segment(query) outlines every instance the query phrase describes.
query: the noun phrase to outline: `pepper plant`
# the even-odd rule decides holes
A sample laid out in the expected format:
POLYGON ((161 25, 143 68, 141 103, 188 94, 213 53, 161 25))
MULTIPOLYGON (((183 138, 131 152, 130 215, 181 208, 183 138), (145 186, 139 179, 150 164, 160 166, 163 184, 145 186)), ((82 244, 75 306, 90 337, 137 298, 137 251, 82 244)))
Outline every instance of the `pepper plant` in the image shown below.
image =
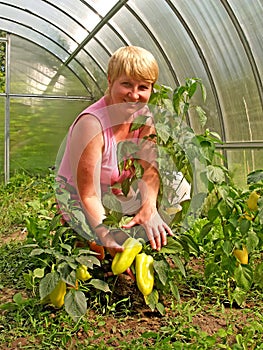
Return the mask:
MULTIPOLYGON (((234 301, 241 305, 245 299, 245 292, 254 285, 262 288, 263 265, 259 259, 263 239, 261 227, 263 221, 262 198, 262 172, 257 172, 248 176, 249 189, 244 192, 232 184, 228 170, 224 167, 222 158, 216 149, 216 144, 221 142, 219 135, 206 129, 203 134, 196 135, 186 122, 189 113, 196 113, 204 129, 207 116, 202 108, 191 104, 191 99, 199 87, 205 100, 205 89, 200 79, 187 79, 185 85, 179 87, 174 90, 169 87, 156 85, 149 104, 156 125, 156 134, 150 136, 156 143, 158 169, 161 181, 161 186, 158 197, 158 209, 160 214, 172 229, 173 235, 159 252, 152 250, 146 239, 129 264, 146 303, 152 310, 157 309, 160 313, 164 313, 163 297, 172 294, 176 300, 180 300, 179 285, 187 282, 189 264, 192 258, 202 258, 205 264, 204 283, 210 289, 217 288, 220 283, 230 302, 234 301), (191 200, 182 201, 179 206, 172 201, 176 196, 176 189, 173 185, 174 177, 179 171, 192 185, 191 200), (248 264, 243 264, 237 257, 236 249, 243 251, 244 246, 248 252, 249 258, 248 264), (247 203, 249 195, 254 190, 257 196, 257 208, 252 210, 247 203), (142 288, 145 277, 150 287, 147 292, 142 288), (146 259, 135 259, 139 255, 150 257, 146 259), (139 260, 144 261, 144 265, 140 265, 139 260)), ((32 250, 31 255, 34 260, 38 259, 38 265, 32 274, 27 276, 28 281, 32 276, 40 279, 39 295, 43 303, 52 301, 50 296, 57 287, 64 300, 52 302, 58 306, 64 305, 67 312, 76 320, 86 313, 90 295, 96 293, 105 295, 105 300, 110 300, 109 296, 114 292, 115 279, 105 280, 104 269, 111 267, 112 258, 106 254, 99 260, 100 254, 93 251, 87 242, 94 239, 84 214, 71 198, 70 193, 75 190, 63 178, 64 186, 56 190, 56 197, 62 207, 69 208, 71 227, 61 222, 61 216, 56 214, 50 220, 40 215, 34 218, 26 218, 29 235, 27 247, 32 250), (79 275, 80 267, 89 274, 89 279, 79 275)), ((114 197, 109 191, 103 198, 106 214, 103 224, 113 231, 119 230, 136 240, 141 237, 145 237, 144 229, 138 225, 129 230, 123 229, 123 225, 131 220, 131 216, 122 214, 114 197)), ((137 146, 131 143, 119 145, 118 154, 120 158, 119 171, 133 169, 133 177, 119 185, 125 195, 143 174, 143 170, 136 158, 137 146)), ((144 124, 148 117, 143 115, 136 118, 132 126, 133 131, 144 124)))

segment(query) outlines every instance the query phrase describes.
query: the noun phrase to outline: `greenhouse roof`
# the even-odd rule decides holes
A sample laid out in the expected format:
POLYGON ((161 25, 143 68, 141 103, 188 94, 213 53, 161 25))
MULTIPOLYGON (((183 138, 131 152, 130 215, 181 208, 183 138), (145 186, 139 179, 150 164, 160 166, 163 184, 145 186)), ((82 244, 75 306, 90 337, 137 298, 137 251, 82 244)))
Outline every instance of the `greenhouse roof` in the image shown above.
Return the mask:
MULTIPOLYGON (((109 57, 119 46, 130 45, 143 46, 154 54, 160 65, 159 83, 173 87, 183 84, 186 78, 199 77, 207 89, 207 100, 202 106, 207 113, 208 118, 207 127, 218 132, 227 147, 251 147, 261 147, 263 138, 262 117, 263 95, 262 82, 263 60, 263 38, 262 29, 263 7, 262 0, 192 0, 190 5, 186 0, 107 0, 38 0, 0 0, 0 29, 11 35, 10 74, 10 96, 36 96, 73 99, 95 99, 102 94, 106 86, 106 70, 109 57)), ((200 129, 198 121, 190 115, 189 124, 196 132, 200 129)))

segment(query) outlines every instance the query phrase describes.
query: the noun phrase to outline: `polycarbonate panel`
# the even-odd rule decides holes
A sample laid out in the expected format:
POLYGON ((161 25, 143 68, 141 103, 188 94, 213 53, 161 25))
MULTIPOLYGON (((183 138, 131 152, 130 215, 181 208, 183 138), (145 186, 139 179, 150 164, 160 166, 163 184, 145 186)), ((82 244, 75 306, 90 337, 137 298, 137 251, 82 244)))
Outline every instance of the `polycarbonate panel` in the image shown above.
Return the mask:
MULTIPOLYGON (((208 114, 208 119, 206 127, 216 131, 222 136, 222 132, 214 98, 209 80, 202 61, 198 54, 197 50, 186 29, 183 24, 168 4, 161 0, 154 1, 150 0, 142 1, 136 0, 131 7, 143 20, 143 21, 151 31, 168 58, 174 71, 179 84, 184 84, 187 78, 200 78, 207 90, 207 100, 205 104, 202 102, 200 94, 197 94, 198 98, 193 98, 193 103, 199 103, 208 114), (169 28, 169 35, 167 35, 167 28, 169 28)), ((167 66, 160 63, 160 70, 161 71, 160 78, 161 83, 174 87, 178 84, 174 81, 166 77, 163 72, 167 71, 167 66)), ((200 122, 195 113, 190 115, 190 124, 197 132, 201 132, 200 122)), ((155 47, 153 53, 158 57, 159 48, 155 47)))
MULTIPOLYGON (((124 36, 124 34, 120 29, 115 26, 114 27, 118 34, 115 33, 113 29, 109 26, 105 26, 96 34, 96 38, 99 44, 100 43, 103 45, 100 47, 94 45, 96 44, 92 44, 92 47, 88 46, 88 52, 91 52, 101 65, 105 67, 105 62, 109 61, 108 60, 104 61, 105 54, 111 55, 114 51, 116 51, 119 47, 124 46, 131 44, 127 40, 126 33, 124 36), (104 50, 104 53, 102 57, 100 56, 103 52, 104 50), (99 50, 99 52, 96 52, 97 47, 99 50)), ((118 17, 118 14, 114 15, 118 17)))
MULTIPOLYGON (((60 13, 54 8, 49 7, 49 11, 46 8, 46 17, 40 17, 36 16, 34 12, 33 13, 25 11, 23 7, 19 8, 15 8, 11 6, 3 6, 1 10, 1 16, 5 18, 8 16, 16 23, 19 23, 21 26, 28 27, 32 30, 38 32, 43 36, 49 38, 57 43, 62 47, 64 47, 67 51, 72 52, 76 49, 77 45, 73 40, 60 29, 63 23, 69 21, 69 19, 61 13, 60 13), (57 17, 57 21, 59 21, 58 26, 56 26, 49 22, 49 13, 50 12, 57 17)), ((13 3, 17 3, 17 1, 12 0, 13 3)), ((38 12, 41 14, 41 7, 38 12)), ((32 11, 36 10, 33 7, 32 11)))
POLYGON ((263 8, 263 4, 262 0, 247 1, 240 3, 240 0, 228 0, 228 1, 244 32, 249 45, 251 49, 258 68, 262 80, 263 64, 262 56, 263 48, 262 22, 263 8))
POLYGON ((11 100, 10 125, 10 164, 11 172, 17 169, 22 169, 30 171, 40 170, 47 171, 49 167, 54 167, 57 153, 62 142, 67 133, 69 126, 82 109, 89 105, 87 101, 46 100, 34 98, 19 98, 11 100))
POLYGON ((129 22, 129 30, 125 31, 125 36, 128 42, 129 43, 134 45, 141 46, 145 48, 154 54, 160 66, 160 72, 159 83, 174 84, 174 81, 170 73, 164 58, 160 52, 157 48, 153 40, 144 28, 142 24, 140 24, 136 18, 129 12, 127 8, 122 8, 113 18, 110 22, 111 25, 118 30, 120 28, 123 30, 129 22))
MULTIPOLYGON (((262 55, 263 48, 262 27, 263 7, 262 0, 149 0, 109 1, 99 0, 5 0, 0 2, 0 29, 11 33, 11 92, 22 94, 50 94, 65 97, 69 95, 97 98, 104 92, 106 85, 106 70, 109 57, 118 47, 129 44, 143 46, 154 54, 160 66, 160 83, 174 87, 177 83, 184 84, 185 78, 192 77, 201 78, 207 89, 207 101, 202 105, 200 93, 195 96, 193 103, 201 104, 207 113, 208 119, 207 127, 218 132, 227 141, 244 141, 263 140, 262 114, 262 72, 263 68, 262 55)), ((196 132, 202 131, 199 122, 195 115, 190 113, 190 123, 196 132)), ((235 154, 243 152, 230 150, 228 161, 234 163, 238 159, 235 154)), ((38 105, 34 104, 31 108, 38 113, 38 105)), ((243 159, 239 159, 239 163, 244 165, 243 159)))
POLYGON ((6 21, 2 21, 0 18, 0 27, 7 32, 15 34, 28 40, 33 42, 42 47, 47 51, 48 51, 63 61, 64 61, 68 58, 69 54, 62 48, 53 42, 32 30, 25 27, 21 27, 19 24, 15 24, 11 22, 6 21))
POLYGON ((87 2, 93 7, 103 16, 105 16, 114 6, 114 5, 118 3, 118 0, 106 0, 108 1, 102 0, 91 0, 87 2))
POLYGON ((233 178, 235 183, 239 184, 244 187, 245 187, 247 179, 247 174, 257 169, 262 169, 263 159, 263 150, 255 149, 247 149, 243 150, 237 149, 239 150, 228 150, 227 153, 228 167, 233 178))
POLYGON ((59 0, 48 2, 42 0, 43 8, 38 8, 39 3, 34 0, 30 0, 35 3, 34 4, 37 12, 45 15, 43 16, 53 23, 61 28, 67 33, 71 36, 75 38, 77 42, 81 42, 84 39, 88 32, 92 30, 93 28, 100 20, 99 16, 93 11, 89 9, 87 5, 81 1, 75 0, 74 1, 70 0, 66 1, 67 0, 59 1, 59 0), (48 14, 51 13, 51 16, 48 14))
POLYGON ((88 95, 83 83, 79 80, 79 76, 75 75, 67 68, 63 68, 62 63, 47 51, 19 37, 12 36, 11 43, 11 93, 16 94, 31 94, 54 95, 83 96, 88 95))
MULTIPOLYGON (((213 77, 213 80, 217 89, 223 116, 223 121, 226 135, 226 141, 243 141, 250 140, 251 136, 248 131, 249 127, 247 120, 247 116, 253 115, 253 120, 258 119, 262 112, 257 89, 249 61, 245 51, 239 39, 238 34, 225 9, 221 3, 217 2, 202 0, 192 2, 191 6, 187 6, 186 2, 182 0, 173 1, 191 29, 205 56, 213 77)), ((263 138, 263 131, 258 131, 261 135, 260 139, 263 138)), ((258 139, 258 136, 252 135, 252 139, 258 139)))
POLYGON ((91 98, 96 99, 102 96, 105 90, 106 78, 104 74, 103 74, 98 66, 94 65, 94 62, 87 56, 81 52, 75 57, 81 62, 81 66, 76 60, 72 60, 69 64, 68 67, 72 69, 77 75, 79 79, 83 82, 85 82, 85 86, 87 87, 87 91, 91 98), (90 71, 86 72, 86 67, 90 71), (94 67, 94 70, 90 69, 94 67), (85 71, 84 69, 85 66, 85 71))
MULTIPOLYGON (((73 17, 81 23, 90 31, 99 23, 101 17, 105 16, 119 0, 97 0, 87 1, 73 0, 75 1, 69 0, 56 0, 54 3, 55 6, 57 6, 66 13, 73 17)), ((31 0, 34 1, 36 0, 31 0)))

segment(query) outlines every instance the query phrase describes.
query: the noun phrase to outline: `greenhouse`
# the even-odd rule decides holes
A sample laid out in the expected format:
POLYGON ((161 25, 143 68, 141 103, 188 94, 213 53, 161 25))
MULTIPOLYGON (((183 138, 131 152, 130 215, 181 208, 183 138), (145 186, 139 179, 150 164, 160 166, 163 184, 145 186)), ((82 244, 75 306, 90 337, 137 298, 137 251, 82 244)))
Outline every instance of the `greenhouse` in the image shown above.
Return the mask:
MULTIPOLYGON (((263 281, 263 38, 262 30, 263 0, 2 0, 0 4, 0 178, 1 203, 0 256, 0 315, 1 325, 0 348, 75 349, 119 349, 262 349, 263 281), (138 59, 140 75, 123 74, 111 80, 115 67, 109 68, 112 58, 120 48, 141 48, 152 54, 159 67, 157 78, 142 78, 145 61, 138 59), (104 123, 92 108, 104 101, 110 121, 115 112, 114 93, 117 101, 122 92, 132 88, 139 88, 125 95, 126 110, 136 108, 121 126, 104 123), (108 148, 107 137, 117 150, 118 176, 114 183, 112 172, 103 184, 96 180, 103 177, 104 156, 108 148), (83 110, 99 121, 103 141, 84 142, 83 110), (127 233, 136 241, 130 250, 135 256, 121 259, 128 246, 127 233), (135 138, 143 144, 141 154, 138 145, 121 145, 125 141, 135 138), (123 75, 129 81, 120 84, 118 93, 113 87, 123 75), (82 160, 91 148, 95 155, 82 160), (14 246, 8 242, 14 234, 16 238, 14 246), (81 146, 73 147, 73 140, 78 139, 81 146), (107 136, 108 128, 113 130, 114 137, 107 136), (148 269, 139 267, 140 258, 148 269), (129 196, 132 191, 136 201, 131 202, 129 196), (97 172, 95 157, 101 169, 97 172), (118 195, 126 198, 115 202, 118 195), (107 234, 96 233, 102 228, 107 234), (108 192, 101 190, 106 183, 108 192), (128 98, 139 95, 136 101, 128 98), (123 129, 129 122, 129 131, 123 129), (147 190, 141 188, 143 180, 147 190)), ((154 77, 154 62, 148 72, 154 77)))
MULTIPOLYGON (((130 45, 143 46, 154 54, 160 66, 159 84, 164 84, 173 88, 184 83, 186 78, 200 78, 207 91, 206 103, 199 101, 207 115, 207 123, 205 127, 218 133, 223 143, 220 147, 226 156, 229 168, 238 176, 261 167, 263 142, 262 113, 263 96, 262 81, 262 33, 261 28, 262 4, 260 0, 236 0, 192 1, 191 6, 184 1, 58 1, 13 0, 0 2, 1 55, 1 130, 1 169, 7 180, 11 171, 17 169, 44 169, 53 165, 58 148, 66 133, 69 124, 84 107, 104 93, 107 81, 107 64, 110 56, 119 46, 130 45)), ((196 133, 201 131, 198 121, 191 114, 187 120, 196 133)))

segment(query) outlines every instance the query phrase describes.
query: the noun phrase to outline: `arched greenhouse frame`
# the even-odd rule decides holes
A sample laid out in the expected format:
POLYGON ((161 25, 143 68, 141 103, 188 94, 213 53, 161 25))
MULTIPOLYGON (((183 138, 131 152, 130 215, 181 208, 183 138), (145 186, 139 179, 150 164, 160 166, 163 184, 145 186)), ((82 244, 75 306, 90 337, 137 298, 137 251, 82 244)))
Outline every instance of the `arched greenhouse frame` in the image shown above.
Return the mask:
MULTIPOLYGON (((245 183, 245 174, 262 167, 263 157, 262 153, 263 141, 262 114, 263 97, 262 80, 262 56, 263 46, 261 25, 263 10, 261 0, 193 0, 190 7, 187 2, 179 0, 115 1, 93 1, 75 0, 59 1, 9 0, 0 2, 1 58, 1 82, 0 107, 1 115, 0 134, 1 172, 7 182, 13 171, 20 169, 35 171, 43 170, 53 166, 59 146, 63 139, 70 123, 81 110, 103 94, 106 86, 106 68, 109 57, 119 46, 132 45, 143 46, 154 54, 160 64, 160 75, 158 83, 174 88, 184 83, 185 79, 195 77, 200 78, 207 90, 207 98, 205 103, 201 100, 201 96, 195 96, 196 102, 205 110, 208 119, 205 127, 219 134, 223 143, 218 145, 219 150, 224 154, 227 165, 239 182, 245 183)), ((203 131, 195 116, 189 114, 188 123, 196 133, 203 131)))
POLYGON ((263 0, 0 0, 0 316, 0 349, 7 349, 142 349, 175 350, 193 349, 262 349, 263 317, 263 35, 262 27, 263 0), (109 59, 121 47, 132 53, 128 60, 134 70, 114 76, 114 72, 107 72, 109 59), (144 50, 128 46, 142 47, 152 53, 159 65, 159 77, 154 85, 158 71, 155 60, 144 50))

